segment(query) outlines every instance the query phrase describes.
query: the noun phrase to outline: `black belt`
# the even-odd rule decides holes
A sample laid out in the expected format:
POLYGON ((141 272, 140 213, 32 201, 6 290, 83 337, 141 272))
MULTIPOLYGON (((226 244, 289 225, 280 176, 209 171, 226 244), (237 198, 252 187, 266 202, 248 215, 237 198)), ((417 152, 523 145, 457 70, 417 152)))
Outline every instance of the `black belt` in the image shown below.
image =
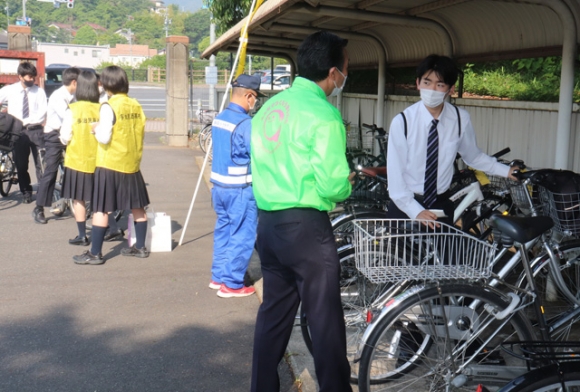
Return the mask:
MULTIPOLYGON (((449 190, 445 192, 437 195, 437 200, 447 199, 451 196, 451 192, 449 190)), ((423 204, 424 199, 424 195, 418 194, 414 194, 414 199, 420 203, 421 204, 423 204)))
POLYGON ((43 129, 43 126, 39 124, 30 124, 23 126, 23 129, 30 130, 34 130, 43 129))

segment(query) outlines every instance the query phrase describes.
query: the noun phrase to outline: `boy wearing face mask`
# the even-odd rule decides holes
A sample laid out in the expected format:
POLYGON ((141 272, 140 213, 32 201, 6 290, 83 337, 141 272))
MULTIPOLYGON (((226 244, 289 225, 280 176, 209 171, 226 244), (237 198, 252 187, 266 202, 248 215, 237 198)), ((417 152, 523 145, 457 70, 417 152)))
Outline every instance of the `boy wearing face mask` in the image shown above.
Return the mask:
POLYGON ((516 168, 498 163, 496 159, 485 154, 477 146, 475 134, 468 112, 445 101, 455 90, 455 85, 460 71, 452 60, 448 57, 431 54, 418 65, 416 75, 416 84, 422 100, 407 108, 394 118, 390 127, 387 156, 389 192, 391 200, 388 209, 388 217, 392 219, 406 219, 437 220, 437 216, 432 210, 443 210, 448 218, 442 220, 451 223, 454 208, 448 191, 451 184, 454 168, 453 163, 458 152, 469 166, 489 174, 515 179, 511 174, 516 168))
POLYGON ((232 84, 232 95, 229 105, 215 119, 212 124, 212 135, 213 149, 212 168, 210 180, 213 184, 212 195, 212 204, 217 216, 214 234, 214 249, 212 267, 212 275, 209 287, 216 290, 218 296, 224 298, 249 296, 255 292, 254 288, 244 286, 244 278, 253 250, 256 236, 257 218, 257 208, 252 189, 252 177, 250 165, 250 148, 251 118, 248 114, 255 106, 259 97, 265 96, 259 92, 260 78, 242 74, 232 84))
POLYGON ((14 147, 14 155, 18 176, 20 190, 23 196, 23 203, 32 203, 32 191, 31 180, 28 172, 29 156, 31 152, 35 163, 37 181, 41 179, 41 169, 37 151, 44 146, 43 124, 46 120, 47 108, 47 101, 45 91, 34 84, 34 80, 37 75, 37 68, 31 62, 21 62, 18 67, 17 71, 19 82, 0 88, 0 104, 7 102, 9 114, 22 121, 22 133, 14 147))

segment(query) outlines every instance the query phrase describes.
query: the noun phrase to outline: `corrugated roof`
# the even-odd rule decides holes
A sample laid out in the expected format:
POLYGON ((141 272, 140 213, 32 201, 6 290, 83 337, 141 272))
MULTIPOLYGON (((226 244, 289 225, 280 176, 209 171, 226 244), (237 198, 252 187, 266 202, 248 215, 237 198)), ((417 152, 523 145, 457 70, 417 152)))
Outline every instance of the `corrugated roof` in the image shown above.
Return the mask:
MULTIPOLYGON (((404 0, 269 0, 258 10, 250 27, 248 53, 285 56, 293 59, 298 45, 305 36, 316 30, 330 30, 349 39, 350 68, 374 68, 378 62, 378 56, 385 55, 388 66, 414 65, 431 53, 446 54, 463 62, 469 61, 561 55, 566 28, 575 27, 576 45, 580 42, 580 0, 404 0), (376 50, 382 46, 384 54, 376 50)), ((201 56, 207 57, 220 51, 237 51, 240 32, 245 23, 245 19, 221 36, 201 56)))

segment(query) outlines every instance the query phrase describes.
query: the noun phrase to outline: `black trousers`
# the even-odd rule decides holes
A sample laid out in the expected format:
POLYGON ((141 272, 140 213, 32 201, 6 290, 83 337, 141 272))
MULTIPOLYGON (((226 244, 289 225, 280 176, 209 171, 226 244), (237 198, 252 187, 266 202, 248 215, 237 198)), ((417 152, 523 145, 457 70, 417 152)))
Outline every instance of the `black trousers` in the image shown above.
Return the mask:
MULTIPOLYGON (((433 205, 429 209, 442 209, 448 217, 436 219, 447 224, 453 225, 454 206, 453 202, 449 198, 450 194, 446 191, 445 193, 438 195, 436 200, 433 205)), ((389 219, 409 219, 408 215, 399 209, 393 201, 390 201, 388 205, 388 210, 386 216, 389 219)), ((415 200, 419 202, 423 207, 425 207, 422 196, 416 194, 415 200)))
POLYGON ((35 128, 29 128, 23 127, 22 132, 18 140, 14 145, 14 158, 18 176, 20 191, 23 193, 31 193, 32 189, 30 176, 28 172, 29 160, 29 155, 32 153, 35 165, 37 180, 39 181, 42 176, 42 172, 38 155, 38 150, 44 146, 43 133, 42 125, 35 128))
POLYGON ((340 268, 335 241, 327 213, 312 209, 290 209, 272 212, 259 211, 257 246, 263 275, 263 301, 257 315, 254 344, 252 378, 252 392, 279 391, 278 365, 283 356, 291 334, 300 301, 308 319, 313 345, 313 354, 316 372, 321 392, 333 392, 352 391, 349 381, 350 368, 346 355, 346 342, 344 316, 341 304, 339 281, 340 268))
POLYGON ((40 178, 37 192, 36 201, 37 206, 50 207, 53 201, 53 194, 57 177, 59 164, 61 161, 66 146, 61 143, 59 137, 59 131, 54 130, 48 133, 44 133, 44 149, 45 147, 44 162, 45 167, 41 178, 40 178))

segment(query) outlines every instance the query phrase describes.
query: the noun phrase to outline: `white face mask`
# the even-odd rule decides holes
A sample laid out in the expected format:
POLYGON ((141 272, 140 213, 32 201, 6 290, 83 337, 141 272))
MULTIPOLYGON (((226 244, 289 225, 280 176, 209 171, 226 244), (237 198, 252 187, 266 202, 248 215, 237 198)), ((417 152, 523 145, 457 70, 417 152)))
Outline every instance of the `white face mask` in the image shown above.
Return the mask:
POLYGON ((339 88, 336 84, 336 81, 333 81, 335 87, 329 96, 338 96, 341 92, 345 85, 347 77, 337 68, 337 70, 344 78, 342 85, 339 88))
POLYGON ((99 94, 103 94, 104 90, 104 87, 102 86, 98 86, 99 94))
POLYGON ((420 95, 423 102, 426 107, 431 108, 435 108, 439 106, 443 103, 446 96, 447 92, 443 92, 435 90, 427 89, 420 89, 420 95))

